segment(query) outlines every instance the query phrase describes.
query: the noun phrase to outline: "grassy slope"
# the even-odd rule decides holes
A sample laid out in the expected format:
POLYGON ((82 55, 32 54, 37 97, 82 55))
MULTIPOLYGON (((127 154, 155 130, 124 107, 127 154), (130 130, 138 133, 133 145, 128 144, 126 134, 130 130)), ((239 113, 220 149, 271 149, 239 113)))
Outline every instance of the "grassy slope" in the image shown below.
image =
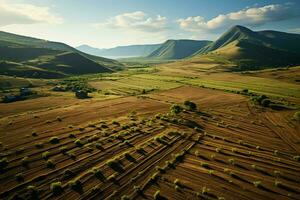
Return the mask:
POLYGON ((208 55, 214 57, 216 59, 221 58, 233 62, 242 68, 240 69, 251 69, 263 67, 289 65, 296 65, 300 63, 299 55, 300 57, 300 35, 296 34, 292 34, 274 31, 265 31, 255 32, 241 26, 235 26, 222 35, 219 39, 203 48, 194 55, 200 57, 198 56, 208 55))
POLYGON ((7 46, 17 46, 15 45, 26 47, 42 48, 55 50, 62 51, 75 52, 95 61, 104 63, 111 64, 110 62, 116 62, 113 60, 109 59, 90 55, 82 52, 74 48, 63 43, 45 40, 29 37, 4 32, 0 31, 0 46, 10 44, 7 46))
POLYGON ((65 76, 78 74, 107 72, 112 71, 105 66, 114 68, 123 66, 116 61, 89 55, 81 52, 65 44, 21 36, 4 32, 0 32, 0 59, 10 62, 1 62, 1 66, 0 73, 7 75, 15 75, 25 77, 48 78, 60 78, 65 76))
POLYGON ((185 40, 168 40, 163 44, 156 50, 151 53, 147 58, 154 59, 168 60, 185 58, 193 54, 200 49, 210 43, 210 41, 205 41, 185 40))
POLYGON ((37 48, 43 48, 61 51, 65 51, 74 52, 86 57, 102 65, 109 67, 115 68, 119 66, 122 66, 122 64, 114 60, 106 58, 90 55, 80 51, 70 46, 63 43, 58 42, 54 42, 30 37, 27 37, 10 33, 5 33, 7 32, 0 31, 0 46, 8 44, 10 44, 10 46, 27 46, 37 48))

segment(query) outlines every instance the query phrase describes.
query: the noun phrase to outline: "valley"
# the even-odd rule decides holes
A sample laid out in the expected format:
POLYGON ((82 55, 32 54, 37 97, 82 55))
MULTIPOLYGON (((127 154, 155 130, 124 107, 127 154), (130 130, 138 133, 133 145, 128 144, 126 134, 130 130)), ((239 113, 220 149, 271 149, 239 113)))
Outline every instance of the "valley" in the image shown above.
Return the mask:
MULTIPOLYGON (((61 83, 59 79, 44 79, 10 78, 1 76, 10 82, 10 91, 31 83, 36 93, 44 93, 42 97, 9 103, 0 103, 1 118, 0 123, 1 139, 1 163, 6 159, 7 163, 1 174, 1 198, 20 198, 63 199, 72 197, 77 199, 250 199, 250 195, 253 199, 277 198, 286 199, 298 199, 300 194, 299 132, 300 124, 292 117, 300 103, 300 87, 297 81, 286 81, 276 76, 270 76, 268 71, 243 73, 231 73, 215 68, 220 64, 206 61, 188 64, 184 61, 156 65, 152 67, 134 68, 116 73, 85 75, 66 79, 84 82, 96 90, 89 95, 93 98, 78 100, 72 91, 56 92, 51 90, 53 86, 61 83), (281 110, 275 110, 257 105, 248 94, 241 92, 245 89, 254 94, 265 95, 274 102, 278 102, 292 108, 281 110), (197 110, 192 110, 183 104, 187 99, 197 104, 197 110), (185 109, 178 113, 171 109, 172 105, 178 105, 185 109)), ((287 69, 281 68, 271 73, 284 71, 286 77, 300 75, 299 66, 287 69)))
MULTIPOLYGON (((202 199, 213 200, 300 199, 300 34, 269 30, 251 29, 231 21, 244 14, 243 21, 264 12, 275 12, 279 6, 259 8, 254 8, 224 15, 220 14, 208 22, 201 16, 175 19, 165 27, 167 18, 161 16, 149 17, 143 12, 124 13, 108 19, 102 23, 86 22, 88 14, 80 24, 66 20, 67 25, 59 33, 54 30, 60 24, 51 22, 59 16, 49 17, 49 35, 57 38, 64 37, 66 43, 58 42, 0 31, 0 199, 6 200, 69 199, 106 199, 110 200, 149 199, 161 200, 202 199), (152 35, 153 42, 143 44, 148 34, 152 35), (213 40, 202 39, 217 33, 218 37, 213 40), (97 28, 99 35, 95 34, 90 28, 97 28), (178 39, 187 35, 195 39, 178 39), (226 26, 218 24, 222 19, 226 26), (80 45, 68 45, 70 41, 80 45), (133 41, 135 45, 124 45, 133 41), (101 48, 100 43, 108 48, 101 48), (180 29, 184 31, 173 34, 180 29)), ((1 9, 8 9, 0 1, 0 27, 3 16, 17 10, 19 19, 26 10, 34 10, 35 6, 18 5, 2 14, 1 9)), ((29 27, 42 22, 35 18, 51 15, 49 7, 42 7, 40 11, 29 16, 25 21, 29 27)), ((257 21, 262 25, 274 15, 268 13, 247 24, 252 28, 257 21), (261 21, 266 16, 270 18, 261 21)), ((279 14, 278 21, 283 20, 279 14)))

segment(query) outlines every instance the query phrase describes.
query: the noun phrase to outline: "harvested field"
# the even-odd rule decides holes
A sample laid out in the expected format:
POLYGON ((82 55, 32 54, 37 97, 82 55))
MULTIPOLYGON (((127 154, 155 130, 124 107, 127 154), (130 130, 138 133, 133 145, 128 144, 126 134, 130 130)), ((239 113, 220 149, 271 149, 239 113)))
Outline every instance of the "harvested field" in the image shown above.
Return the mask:
POLYGON ((58 106, 48 110, 37 105, 34 113, 26 113, 20 102, 6 106, 20 106, 17 111, 9 112, 1 120, 1 152, 0 199, 18 198, 72 199, 213 199, 300 199, 300 146, 299 123, 292 120, 293 111, 274 111, 253 106, 246 96, 215 90, 191 87, 181 87, 160 92, 145 95, 141 97, 126 97, 103 101, 90 99, 77 102, 68 102, 64 107, 58 106), (197 104, 198 111, 185 110, 178 114, 170 114, 169 107, 175 103, 180 104, 188 98, 197 104))

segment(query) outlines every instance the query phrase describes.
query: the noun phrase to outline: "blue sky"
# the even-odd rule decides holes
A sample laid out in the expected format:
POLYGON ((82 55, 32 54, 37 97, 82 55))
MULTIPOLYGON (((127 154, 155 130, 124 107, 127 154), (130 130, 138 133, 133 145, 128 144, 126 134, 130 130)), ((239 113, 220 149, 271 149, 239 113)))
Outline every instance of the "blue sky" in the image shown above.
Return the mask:
POLYGON ((259 1, 249 0, 211 0, 207 1, 203 0, 0 0, 0 30, 51 40, 63 42, 73 46, 85 44, 100 48, 107 48, 120 45, 154 43, 161 43, 168 39, 209 39, 213 40, 230 27, 237 24, 247 26, 255 30, 272 29, 290 32, 300 33, 300 1, 294 0, 287 1, 279 0, 263 0, 259 1))

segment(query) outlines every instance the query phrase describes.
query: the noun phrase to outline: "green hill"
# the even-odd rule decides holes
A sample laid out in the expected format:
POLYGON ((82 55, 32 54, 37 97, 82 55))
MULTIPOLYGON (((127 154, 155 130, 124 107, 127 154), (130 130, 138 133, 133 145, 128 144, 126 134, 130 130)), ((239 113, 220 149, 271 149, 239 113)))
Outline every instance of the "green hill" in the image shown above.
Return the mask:
POLYGON ((62 43, 49 41, 8 33, 0 31, 0 60, 2 60, 0 72, 3 74, 14 75, 29 77, 40 77, 47 78, 60 77, 77 74, 79 74, 109 72, 113 69, 122 67, 122 64, 113 60, 90 55, 82 52, 74 48, 62 43))
POLYGON ((154 51, 149 55, 146 58, 150 59, 167 60, 183 59, 192 55, 200 49, 207 45, 211 43, 211 41, 206 41, 186 40, 167 40, 166 42, 162 44, 159 48, 154 51))
POLYGON ((204 55, 213 57, 218 60, 223 59, 231 62, 239 66, 240 69, 257 69, 271 67, 290 65, 296 65, 300 63, 300 35, 274 31, 260 31, 256 32, 242 26, 234 26, 226 32, 218 39, 200 50, 193 55, 200 56, 204 55))
POLYGON ((0 61, 0 74, 5 75, 21 77, 41 78, 62 78, 66 76, 67 75, 60 72, 58 72, 47 70, 45 70, 37 67, 29 66, 31 65, 22 64, 14 62, 6 61, 0 61))

